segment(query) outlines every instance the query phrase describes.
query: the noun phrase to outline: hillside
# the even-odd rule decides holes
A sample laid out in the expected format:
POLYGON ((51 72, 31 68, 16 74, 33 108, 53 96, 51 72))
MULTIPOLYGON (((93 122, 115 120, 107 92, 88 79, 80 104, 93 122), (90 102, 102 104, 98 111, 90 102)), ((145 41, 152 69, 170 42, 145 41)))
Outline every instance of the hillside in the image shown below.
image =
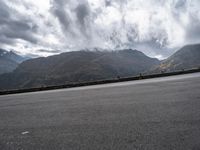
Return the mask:
POLYGON ((80 51, 63 53, 59 55, 52 56, 44 58, 39 58, 28 60, 20 64, 14 72, 0 76, 0 89, 25 88, 45 86, 65 84, 75 82, 82 82, 122 77, 137 75, 141 72, 143 72, 156 65, 159 64, 159 60, 152 58, 147 56, 141 52, 136 50, 122 50, 118 51, 80 51))
POLYGON ((185 46, 179 50, 171 56, 165 60, 161 62, 161 64, 157 67, 156 67, 155 71, 162 71, 160 70, 168 71, 172 71, 186 69, 196 68, 200 67, 200 44, 196 44, 194 45, 189 45, 185 46))

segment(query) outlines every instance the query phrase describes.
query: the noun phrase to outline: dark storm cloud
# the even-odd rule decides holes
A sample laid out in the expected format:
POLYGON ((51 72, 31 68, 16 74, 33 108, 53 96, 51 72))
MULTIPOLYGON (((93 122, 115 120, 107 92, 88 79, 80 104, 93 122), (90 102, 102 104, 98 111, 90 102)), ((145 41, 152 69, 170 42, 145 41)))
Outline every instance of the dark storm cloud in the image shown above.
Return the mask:
POLYGON ((63 28, 63 30, 65 33, 69 30, 71 29, 69 29, 70 25, 70 21, 71 22, 70 18, 68 14, 65 10, 65 6, 66 4, 64 0, 53 0, 52 2, 52 6, 51 11, 53 14, 54 15, 57 17, 60 23, 62 28, 63 28))
POLYGON ((187 26, 186 27, 186 32, 187 30, 186 35, 186 39, 191 42, 192 41, 196 41, 200 39, 200 18, 197 18, 193 16, 190 16, 190 22, 192 23, 187 26))
POLYGON ((87 5, 85 4, 81 4, 79 5, 78 5, 76 9, 76 13, 78 20, 81 25, 85 27, 86 26, 86 22, 87 22, 86 18, 89 14, 90 11, 87 5))
POLYGON ((1 34, 0 37, 0 46, 6 44, 10 45, 14 45, 15 43, 15 41, 1 34))
POLYGON ((69 29, 70 24, 70 20, 68 14, 67 16, 67 12, 66 14, 62 9, 55 9, 54 12, 55 16, 57 16, 59 20, 59 21, 63 27, 65 31, 69 29))
POLYGON ((90 32, 90 27, 91 29, 90 24, 91 24, 90 15, 90 9, 87 3, 85 4, 79 4, 76 8, 75 10, 77 18, 78 23, 77 21, 78 26, 80 26, 80 30, 83 34, 84 35, 88 38, 90 38, 90 34, 87 32, 90 32))
POLYGON ((26 41, 28 41, 32 43, 37 43, 37 39, 35 38, 33 33, 37 32, 37 25, 29 25, 33 23, 28 21, 30 20, 25 20, 21 19, 20 21, 18 20, 14 20, 8 19, 10 20, 5 21, 3 25, 1 27, 1 34, 8 38, 13 39, 22 39, 26 41))
POLYGON ((175 8, 176 8, 180 9, 181 7, 181 9, 184 8, 185 8, 187 1, 188 0, 178 0, 175 4, 175 8))
POLYGON ((1 17, 5 18, 3 17, 9 17, 10 16, 8 12, 9 7, 8 9, 7 5, 4 5, 6 4, 2 1, 0 1, 0 11, 1 9, 0 17, 3 18, 1 17))
POLYGON ((68 36, 72 36, 72 37, 76 36, 80 36, 80 34, 83 34, 84 36, 88 36, 87 33, 88 28, 89 30, 90 21, 92 20, 89 20, 90 10, 89 6, 87 2, 88 1, 80 1, 82 2, 75 1, 57 0, 53 0, 52 3, 51 11, 54 16, 57 17, 60 24, 64 33, 68 36))
POLYGON ((0 43, 3 44, 15 44, 15 40, 17 39, 21 39, 32 43, 37 43, 37 38, 33 34, 37 32, 37 28, 38 28, 36 24, 30 20, 28 19, 24 19, 24 17, 14 10, 12 8, 8 7, 4 1, 0 1, 0 12, 1 10, 0 17, 0 32, 1 34, 0 39, 0 43))
POLYGON ((105 5, 107 6, 111 6, 111 0, 105 0, 105 5))

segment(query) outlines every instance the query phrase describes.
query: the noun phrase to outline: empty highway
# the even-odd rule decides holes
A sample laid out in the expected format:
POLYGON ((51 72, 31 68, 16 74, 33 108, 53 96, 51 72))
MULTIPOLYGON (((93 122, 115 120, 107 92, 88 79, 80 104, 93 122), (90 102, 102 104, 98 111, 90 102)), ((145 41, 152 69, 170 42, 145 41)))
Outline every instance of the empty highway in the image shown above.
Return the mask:
POLYGON ((182 75, 167 77, 135 81, 117 83, 65 89, 49 91, 0 96, 0 150, 93 150, 200 150, 200 73, 182 75))

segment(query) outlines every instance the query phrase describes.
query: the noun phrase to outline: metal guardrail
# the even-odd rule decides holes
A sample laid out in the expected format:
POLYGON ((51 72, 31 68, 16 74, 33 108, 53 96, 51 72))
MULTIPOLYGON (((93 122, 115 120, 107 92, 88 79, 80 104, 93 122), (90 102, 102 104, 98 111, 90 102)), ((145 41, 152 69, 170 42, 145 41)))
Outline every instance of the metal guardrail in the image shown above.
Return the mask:
POLYGON ((70 84, 60 85, 55 86, 39 87, 27 89, 22 89, 10 90, 0 91, 0 95, 5 95, 12 94, 23 93, 32 92, 43 91, 59 89, 68 88, 79 87, 93 85, 103 84, 110 83, 122 82, 129 81, 139 80, 146 79, 162 77, 177 75, 193 73, 198 72, 200 72, 200 66, 199 68, 185 69, 175 71, 171 72, 165 72, 161 71, 161 73, 149 74, 143 75, 141 72, 138 76, 128 77, 120 78, 119 76, 116 78, 115 79, 101 80, 89 82, 74 83, 70 84))

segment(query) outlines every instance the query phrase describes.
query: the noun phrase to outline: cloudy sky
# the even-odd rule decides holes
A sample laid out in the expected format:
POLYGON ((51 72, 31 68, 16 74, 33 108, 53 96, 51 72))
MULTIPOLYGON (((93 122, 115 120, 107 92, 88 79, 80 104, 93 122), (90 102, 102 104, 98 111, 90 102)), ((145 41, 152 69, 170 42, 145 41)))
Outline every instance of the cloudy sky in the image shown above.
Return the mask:
POLYGON ((45 56, 73 50, 77 50, 89 48, 116 49, 131 48, 140 50, 152 57, 163 58, 168 56, 176 50, 184 45, 200 42, 200 0, 38 0, 0 0, 0 48, 13 49, 22 54, 45 56))

